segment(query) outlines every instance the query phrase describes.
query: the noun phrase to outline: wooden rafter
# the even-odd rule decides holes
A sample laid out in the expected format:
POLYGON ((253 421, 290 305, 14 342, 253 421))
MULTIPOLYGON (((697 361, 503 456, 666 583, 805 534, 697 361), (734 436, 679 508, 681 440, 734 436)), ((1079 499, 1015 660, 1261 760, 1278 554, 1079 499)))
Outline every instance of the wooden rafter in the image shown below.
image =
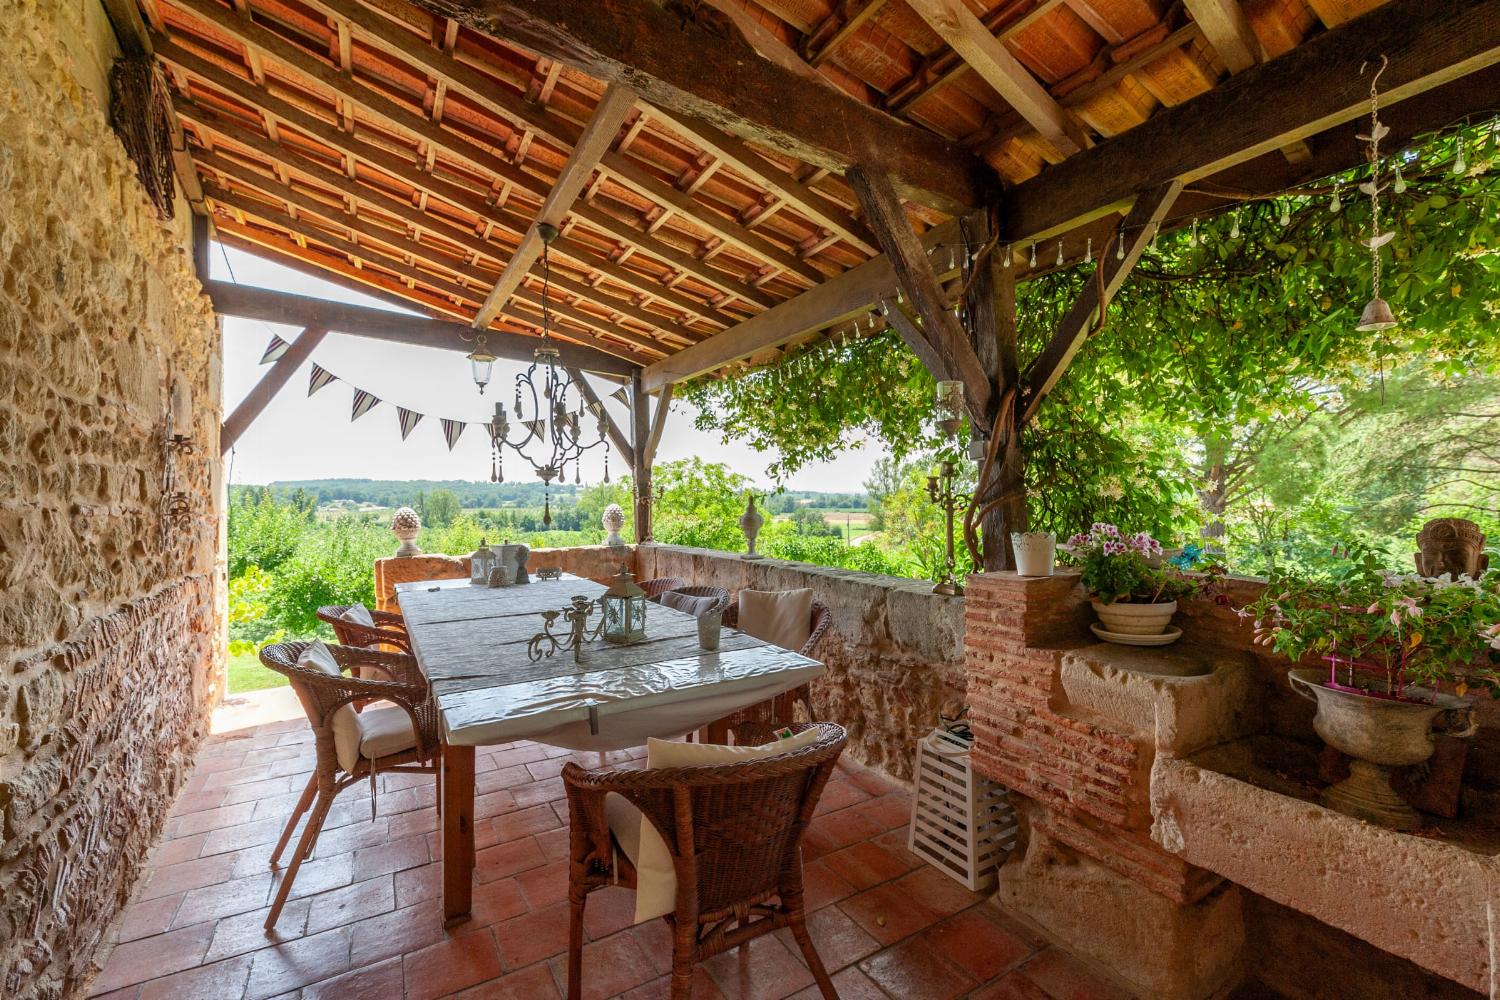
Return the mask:
POLYGON ((653 463, 661 440, 663 436, 667 418, 674 390, 672 385, 663 386, 658 394, 648 436, 646 442, 646 459, 647 463, 653 463))
POLYGON ((225 420, 220 431, 221 455, 226 454, 325 337, 328 329, 318 326, 307 326, 294 338, 281 358, 276 361, 225 420))
POLYGON ((901 331, 910 344, 921 342, 940 359, 934 375, 962 380, 974 424, 983 429, 989 427, 992 386, 963 327, 954 314, 936 274, 903 209, 889 176, 876 169, 855 166, 845 174, 859 199, 902 288, 911 301, 920 324, 901 331))
MULTIPOLYGON (((383 341, 468 353, 472 348, 473 330, 465 324, 417 317, 376 309, 213 280, 205 288, 219 313, 267 322, 323 328, 329 331, 383 341)), ((637 370, 637 366, 589 347, 559 343, 563 364, 584 370, 617 377, 626 376, 637 370)), ((487 333, 489 350, 502 359, 531 362, 537 337, 492 329, 487 333)))
POLYGON ((1500 4, 1477 4, 1456 0, 1393 0, 1375 11, 1314 38, 1282 56, 1224 80, 1217 87, 1184 104, 1162 110, 1140 126, 1071 158, 1014 189, 1006 200, 1004 239, 1017 242, 1050 236, 1118 208, 1138 192, 1177 178, 1190 183, 1368 113, 1369 76, 1360 74, 1361 65, 1384 54, 1391 60, 1381 82, 1383 103, 1398 102, 1500 62, 1500 4))
POLYGON ((1024 427, 1034 416, 1040 403, 1061 378, 1097 323, 1103 309, 1120 288, 1155 234, 1157 225, 1165 218, 1183 187, 1180 181, 1173 180, 1139 197, 1120 227, 1124 250, 1123 259, 1111 253, 1101 253, 1097 278, 1086 281, 1076 300, 1065 315, 1048 343, 1028 368, 1023 379, 1017 427, 1024 427))
POLYGON ((487 327, 493 318, 503 310, 509 298, 541 255, 545 244, 538 230, 542 224, 560 228, 580 191, 592 175, 600 159, 617 136, 626 116, 634 106, 635 96, 627 87, 611 84, 601 99, 588 125, 572 150, 537 218, 537 225, 528 229, 476 315, 473 324, 477 329, 487 327))
POLYGON ((837 10, 811 32, 804 44, 804 55, 812 65, 819 66, 833 55, 843 43, 868 22, 886 6, 887 0, 848 0, 848 2, 837 4, 835 8, 849 8, 843 11, 837 10))
POLYGON ((854 99, 830 94, 829 89, 763 59, 741 37, 725 38, 677 16, 651 0, 619 0, 603 6, 594 0, 416 0, 418 5, 567 64, 598 79, 628 83, 650 103, 675 113, 701 118, 736 135, 785 152, 809 163, 840 171, 855 163, 880 161, 910 196, 945 211, 959 211, 982 200, 980 164, 967 150, 919 128, 896 121, 854 99))
POLYGON ((1240 73, 1262 61, 1262 49, 1238 0, 1185 0, 1186 7, 1221 60, 1232 74, 1240 73))
POLYGON ((920 17, 962 57, 964 61, 1031 125, 1053 149, 1058 159, 1072 155, 1088 145, 1082 131, 1048 92, 1008 49, 970 10, 963 0, 905 0, 920 17))

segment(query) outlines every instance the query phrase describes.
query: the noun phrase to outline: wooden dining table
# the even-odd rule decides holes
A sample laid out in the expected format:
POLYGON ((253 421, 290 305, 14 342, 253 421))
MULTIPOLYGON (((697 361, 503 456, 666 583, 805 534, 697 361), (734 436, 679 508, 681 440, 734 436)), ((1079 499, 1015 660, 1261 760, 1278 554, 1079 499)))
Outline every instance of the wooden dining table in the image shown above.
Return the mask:
MULTIPOLYGON (((567 576, 494 589, 459 579, 398 584, 396 594, 414 656, 432 688, 442 726, 443 905, 445 925, 469 918, 474 866, 475 748, 526 739, 580 751, 605 751, 643 745, 648 737, 670 738, 693 732, 732 713, 808 683, 827 670, 822 663, 735 630, 723 629, 717 651, 701 649, 696 618, 656 603, 648 605, 644 640, 624 646, 597 640, 586 643, 579 657, 564 649, 535 659, 528 651, 532 638, 543 629, 543 612, 563 610, 576 596, 596 600, 607 588, 585 578, 567 576)), ((567 630, 561 617, 552 629, 561 638, 567 630)))

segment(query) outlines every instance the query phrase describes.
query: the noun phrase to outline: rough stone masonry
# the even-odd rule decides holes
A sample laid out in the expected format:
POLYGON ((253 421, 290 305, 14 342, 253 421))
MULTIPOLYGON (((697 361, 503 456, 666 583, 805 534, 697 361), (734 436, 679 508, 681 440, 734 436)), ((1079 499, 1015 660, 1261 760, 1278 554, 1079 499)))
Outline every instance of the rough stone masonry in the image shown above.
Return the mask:
POLYGON ((107 73, 118 51, 97 0, 0 0, 7 58, 0 62, 0 997, 51 997, 81 994, 96 944, 123 904, 197 747, 216 697, 218 646, 221 642, 218 429, 220 418, 219 335, 183 242, 185 208, 176 223, 159 222, 107 120, 107 73), (191 498, 188 524, 163 535, 160 518, 168 398, 191 404, 174 419, 196 447, 178 462, 178 486, 191 498))

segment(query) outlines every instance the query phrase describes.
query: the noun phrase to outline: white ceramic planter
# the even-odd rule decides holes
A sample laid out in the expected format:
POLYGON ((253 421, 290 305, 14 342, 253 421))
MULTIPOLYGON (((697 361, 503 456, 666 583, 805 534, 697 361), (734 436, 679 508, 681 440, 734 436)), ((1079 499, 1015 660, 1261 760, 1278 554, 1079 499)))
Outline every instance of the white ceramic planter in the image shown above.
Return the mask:
POLYGON ((1053 575, 1055 563, 1056 541, 1055 535, 1050 532, 1011 532, 1011 539, 1016 561, 1016 572, 1023 577, 1045 577, 1053 575))
POLYGON ((1177 609, 1177 602, 1155 603, 1142 603, 1116 602, 1108 604, 1093 600, 1092 605, 1102 625, 1110 632, 1122 635, 1160 635, 1167 631, 1173 615, 1177 609))

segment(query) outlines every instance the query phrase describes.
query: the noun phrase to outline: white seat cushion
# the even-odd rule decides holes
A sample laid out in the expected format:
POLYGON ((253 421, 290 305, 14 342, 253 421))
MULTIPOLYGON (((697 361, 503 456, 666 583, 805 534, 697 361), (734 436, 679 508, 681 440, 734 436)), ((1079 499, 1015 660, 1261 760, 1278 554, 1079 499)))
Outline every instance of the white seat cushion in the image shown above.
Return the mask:
MULTIPOLYGON (((361 739, 359 716, 350 704, 344 704, 335 710, 331 722, 339 766, 346 771, 352 771, 358 763, 361 739)), ((299 656, 298 665, 310 669, 315 669, 336 677, 343 676, 336 659, 327 645, 320 641, 313 641, 299 656)))
MULTIPOLYGON (((635 923, 672 913, 675 908, 677 880, 670 850, 662 833, 641 811, 622 796, 611 792, 605 799, 606 820, 621 850, 636 868, 637 878, 635 923)), ((791 737, 760 746, 732 746, 681 742, 655 739, 648 740, 647 766, 654 769, 726 764, 768 757, 798 749, 816 742, 822 733, 815 727, 791 737)))
POLYGON ((405 709, 397 705, 369 706, 363 712, 356 715, 360 734, 359 753, 364 757, 372 759, 386 757, 415 747, 417 741, 411 722, 411 718, 405 709))
POLYGON ((356 604, 348 607, 340 616, 340 620, 367 627, 374 627, 375 623, 372 615, 368 608, 361 604, 356 604))
POLYGON ((662 595, 661 604, 697 618, 711 610, 715 603, 716 598, 709 596, 693 596, 674 591, 670 591, 662 595))
POLYGON ((745 633, 785 649, 797 651, 805 644, 811 633, 812 590, 807 588, 782 591, 740 590, 739 595, 739 629, 745 633))

